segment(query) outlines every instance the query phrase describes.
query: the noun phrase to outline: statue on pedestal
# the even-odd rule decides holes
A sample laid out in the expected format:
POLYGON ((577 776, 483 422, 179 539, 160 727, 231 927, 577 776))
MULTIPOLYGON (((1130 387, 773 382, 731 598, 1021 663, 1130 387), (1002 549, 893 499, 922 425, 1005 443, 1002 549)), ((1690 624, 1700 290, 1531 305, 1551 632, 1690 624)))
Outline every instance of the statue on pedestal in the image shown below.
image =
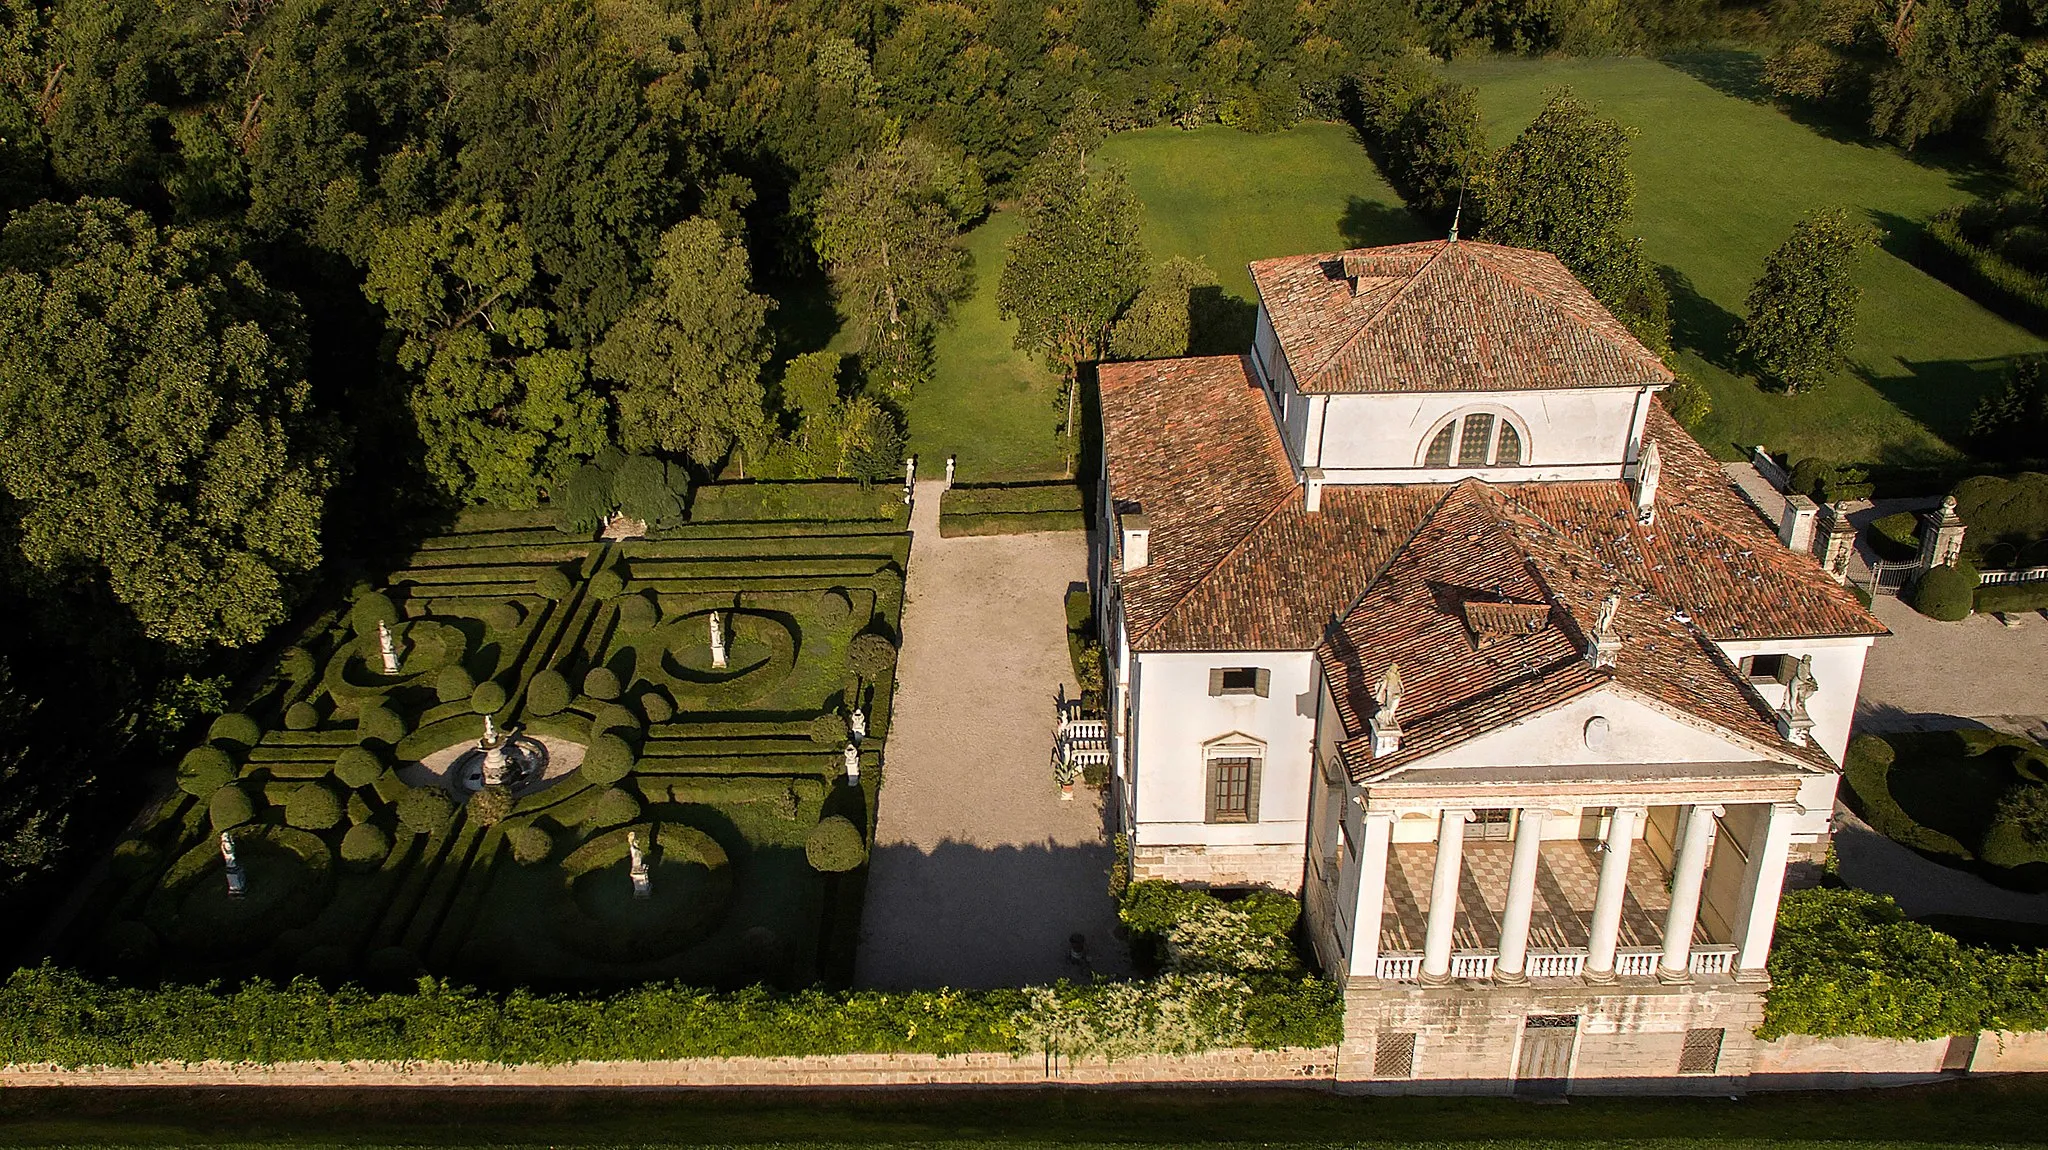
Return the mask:
POLYGON ((860 766, 859 751, 854 743, 848 742, 842 751, 845 774, 849 783, 858 783, 860 766))
POLYGON ((855 745, 864 740, 868 732, 868 724, 866 715, 860 707, 856 706, 852 710, 849 716, 849 728, 851 732, 853 741, 855 745))
POLYGON ((242 898, 246 888, 246 875, 238 859, 230 832, 222 831, 220 835, 220 849, 224 862, 227 886, 227 893, 230 898, 242 898))
POLYGON ((384 675, 396 675, 400 673, 401 666, 400 657, 396 642, 385 621, 379 620, 377 627, 382 668, 384 675))
POLYGON ((651 897, 651 873, 637 836, 637 832, 628 830, 628 843, 630 860, 629 873, 632 884, 634 898, 643 900, 651 897))
POLYGON ((505 751, 505 738, 495 728, 492 716, 486 714, 484 718, 485 729, 483 737, 477 747, 483 752, 482 781, 484 786, 502 786, 511 784, 512 769, 505 751))
POLYGON ((709 615, 709 626, 711 661, 714 669, 726 669, 728 662, 728 655, 722 621, 720 613, 714 610, 709 615))

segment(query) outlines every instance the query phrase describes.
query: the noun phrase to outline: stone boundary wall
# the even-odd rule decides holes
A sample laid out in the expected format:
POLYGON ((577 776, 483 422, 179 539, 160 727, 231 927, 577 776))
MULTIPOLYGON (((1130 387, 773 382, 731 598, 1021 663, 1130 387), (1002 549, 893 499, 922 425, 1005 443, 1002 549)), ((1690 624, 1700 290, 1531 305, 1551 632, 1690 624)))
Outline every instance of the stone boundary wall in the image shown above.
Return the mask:
POLYGON ((706 1058, 637 1062, 580 1062, 549 1066, 435 1062, 156 1063, 138 1066, 67 1069, 44 1065, 0 1066, 0 1088, 71 1086, 114 1087, 306 1086, 673 1087, 743 1088, 1103 1085, 1126 1086, 1208 1084, 1305 1085, 1328 1088, 1335 1084, 1335 1047, 1273 1050, 1228 1049, 1187 1055, 1146 1055, 1111 1061, 1095 1058, 1076 1060, 989 1053, 951 1055, 895 1054, 706 1058))

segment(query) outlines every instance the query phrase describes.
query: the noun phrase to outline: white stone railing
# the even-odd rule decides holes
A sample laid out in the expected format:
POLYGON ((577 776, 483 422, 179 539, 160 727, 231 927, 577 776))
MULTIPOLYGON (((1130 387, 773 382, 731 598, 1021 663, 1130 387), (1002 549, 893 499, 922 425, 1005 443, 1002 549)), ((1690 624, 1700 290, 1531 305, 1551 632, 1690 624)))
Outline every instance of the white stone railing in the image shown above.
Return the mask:
POLYGON ((1647 976, 1655 974, 1661 958, 1661 951, 1654 949, 1631 949, 1619 951, 1615 959, 1615 972, 1617 976, 1647 976))
POLYGON ((1100 719, 1066 719, 1062 718, 1056 734, 1056 758, 1070 768, 1079 768, 1091 765, 1109 766, 1110 760, 1108 721, 1100 719))
POLYGON ((1980 582, 1987 585, 2027 583, 2048 580, 2048 566, 2037 566, 2029 568, 1999 569, 1984 570, 1980 572, 1980 582))
POLYGON ((1587 956, 1584 951, 1567 952, 1546 952, 1529 954, 1526 961, 1526 973, 1528 977, 1579 977, 1583 972, 1587 956))
POLYGON ((1450 962, 1450 973, 1452 977, 1463 979, 1489 979, 1493 977, 1498 956, 1494 953, 1464 953, 1452 955, 1450 962))
POLYGON ((1733 945, 1712 945, 1708 946, 1696 946, 1691 952, 1689 968, 1693 974, 1725 975, 1731 971, 1737 951, 1733 945))
POLYGON ((1404 955, 1383 955, 1376 959, 1376 977, 1383 981, 1398 982, 1411 982, 1419 978, 1422 960, 1421 954, 1408 954, 1404 955))

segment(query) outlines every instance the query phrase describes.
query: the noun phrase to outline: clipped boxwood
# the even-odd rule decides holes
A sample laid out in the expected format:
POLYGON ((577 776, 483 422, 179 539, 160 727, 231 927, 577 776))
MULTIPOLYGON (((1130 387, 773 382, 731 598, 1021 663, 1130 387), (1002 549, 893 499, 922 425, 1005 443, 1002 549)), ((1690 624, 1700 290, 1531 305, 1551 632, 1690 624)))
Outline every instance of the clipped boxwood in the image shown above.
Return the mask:
POLYGON ((407 734, 406 724, 398 714, 380 703, 365 702, 359 707, 357 721, 357 732, 360 739, 377 741, 395 747, 407 734))
POLYGON ((846 718, 836 712, 824 712, 811 719, 808 730, 811 741, 819 745, 837 748, 844 746, 848 739, 849 729, 846 718))
POLYGON ((518 602, 504 601, 486 606, 479 615, 490 631, 501 633, 516 629, 523 622, 525 615, 524 609, 518 602))
POLYGON ((246 791, 236 785, 224 785, 213 791, 208 801, 208 817, 214 830, 221 831, 243 825, 253 820, 255 813, 254 803, 246 791))
POLYGON ((623 730, 637 735, 640 730, 640 718, 631 710, 615 702, 605 702, 598 706, 593 717, 591 729, 593 736, 600 735, 608 731, 623 730))
POLYGON ((286 729, 297 731, 312 730, 318 726, 320 719, 319 712, 311 702, 302 700, 293 704, 286 709, 284 716, 286 729))
POLYGON ((567 573, 559 568, 550 568, 535 580, 534 593, 545 599, 558 602, 569 597, 573 590, 573 585, 567 573))
POLYGON ((334 776, 345 785, 351 788, 359 788, 371 785, 382 775, 384 764, 375 751, 366 746, 344 748, 337 756, 333 771, 334 776))
POLYGON ((1933 568, 1921 577, 1913 589, 1913 606, 1928 617, 1943 621, 1959 621, 1971 615, 1979 574, 1968 566, 1958 567, 1944 564, 1933 568))
POLYGON ((849 644, 847 655, 847 667, 866 681, 874 682, 893 665, 896 653, 893 645, 883 636, 871 632, 857 637, 849 644))
POLYGON ((541 826, 529 823, 508 828, 505 833, 505 839, 515 861, 524 866, 532 866, 545 861, 553 853, 554 845, 552 836, 541 826))
POLYGON ((813 868, 822 872, 832 873, 852 870, 866 862, 866 848, 859 830, 849 819, 834 815, 821 820, 805 839, 805 856, 813 868))
POLYGON ((459 664, 452 664, 440 670, 435 681, 435 690, 438 701, 445 703, 464 701, 469 698, 476 686, 475 681, 466 668, 459 664))
POLYGON ((352 826, 343 836, 340 846, 340 856, 343 863, 351 869, 362 871, 371 870, 382 864, 389 853, 392 844, 391 835, 373 823, 363 822, 352 826))
POLYGON ((832 588, 820 593, 817 606, 817 617, 820 623, 829 628, 844 622, 850 617, 852 609, 851 598, 843 588, 832 588))
POLYGON ((566 678, 557 670, 550 668, 536 673, 529 682, 526 697, 527 711, 538 716, 547 716, 560 713, 569 706, 572 698, 566 678))
POLYGON ((190 750, 181 760, 178 773, 178 784, 181 789, 196 797, 209 796, 221 787, 233 781, 236 775, 235 764, 226 752, 217 747, 209 745, 190 750))
POLYGON ((623 594, 625 587, 625 580, 616 568, 607 568, 591 578, 589 585, 590 594, 598 600, 609 600, 623 594))
POLYGON ((368 636, 376 634, 379 622, 394 627, 400 620, 399 612, 391 599, 380 592, 370 591, 358 597, 351 606, 349 617, 351 628, 357 636, 368 636))
POLYGON ((595 827, 604 828, 620 826, 631 822, 638 818, 642 809, 639 800, 626 791, 615 787, 610 787, 599 793, 591 806, 586 821, 595 827))
POLYGON ((138 879, 159 867, 163 861, 163 851, 155 844, 147 840, 130 838, 118 843, 111 857, 111 868, 118 877, 124 880, 138 879))
POLYGON ((402 827, 419 834, 432 834, 446 828, 454 814, 454 805, 448 793, 440 786, 410 787, 395 803, 397 817, 402 827))
POLYGON ((675 707, 666 694, 658 689, 649 689, 638 698, 641 712, 649 724, 659 724, 667 722, 675 716, 675 707))
POLYGON ((1870 523, 1869 542, 1882 560, 1901 561, 1912 558, 1919 552, 1920 517, 1913 512, 1903 511, 1881 517, 1870 523))
POLYGON ((593 738, 578 770, 588 782, 600 786, 610 786, 624 779, 632 770, 635 760, 632 750, 625 740, 607 732, 593 738))
POLYGON ((595 699, 609 701, 616 700, 622 691, 618 676, 606 666, 592 668, 585 676, 583 685, 584 693, 595 699))
POLYGON ((469 819, 481 826, 494 826, 511 814, 514 798, 510 788, 502 785, 487 785, 472 793, 467 801, 467 811, 469 819))
POLYGON ((492 680, 487 680, 477 685, 470 697, 470 709, 477 714, 494 714, 503 709, 507 701, 507 693, 502 685, 492 680))
POLYGON ((315 678, 318 673, 318 665, 312 654, 303 647, 291 646, 280 653, 279 668, 282 675, 292 683, 306 683, 315 678))
POLYGON ((260 741, 262 732, 260 727, 251 716, 241 713, 228 713, 219 716, 210 724, 207 737, 209 742, 233 744, 243 748, 253 747, 260 741))
POLYGON ((291 826, 308 830, 322 830, 334 827, 344 819, 344 809, 341 799, 328 787, 319 783, 308 783, 296 787, 287 798, 284 805, 286 823, 291 826))
POLYGON ((617 608, 617 627, 622 634, 639 634, 653 628, 658 621, 659 612, 655 603, 644 595, 636 594, 620 598, 617 608))

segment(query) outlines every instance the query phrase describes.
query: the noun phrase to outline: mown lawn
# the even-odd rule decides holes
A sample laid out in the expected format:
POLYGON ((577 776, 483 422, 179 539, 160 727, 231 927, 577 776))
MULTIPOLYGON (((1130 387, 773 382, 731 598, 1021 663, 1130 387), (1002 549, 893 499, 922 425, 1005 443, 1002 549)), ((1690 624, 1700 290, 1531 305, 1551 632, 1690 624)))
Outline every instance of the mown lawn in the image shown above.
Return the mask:
POLYGON ((0 1095, 0 1146, 685 1146, 770 1145, 782 1147, 1119 1147, 1130 1150, 1176 1147, 1461 1147, 1467 1150, 1927 1150, 2039 1144, 2048 1119, 2048 1089, 2031 1075, 1859 1093, 1757 1094, 1742 1098, 1622 1099, 1575 1096, 1567 1106, 1538 1106, 1502 1098, 1345 1098, 1310 1090, 1021 1091, 701 1094, 617 1090, 535 1091, 418 1088, 379 1091, 337 1086, 295 1090, 9 1090, 0 1095))
MULTIPOLYGON (((1218 275, 1225 293, 1245 306, 1230 310, 1248 347, 1252 291, 1243 265, 1255 258, 1415 239, 1422 231, 1345 126, 1311 123, 1279 134, 1253 135, 1218 126, 1189 132, 1170 128, 1124 133, 1105 143, 1100 154, 1129 165, 1135 190, 1147 205, 1143 239, 1154 263, 1174 255, 1201 257, 1218 275)), ((1059 476, 1066 456, 1058 436, 1057 381, 1039 360, 1013 349, 1014 324, 999 320, 994 297, 1005 244, 1021 225, 1013 211, 999 211, 968 237, 977 275, 975 291, 939 338, 936 379, 912 398, 909 411, 912 445, 926 474, 937 474, 946 455, 957 453, 961 480, 986 481, 1059 476)))
POLYGON ((1999 318, 1905 262, 1919 226, 1938 209, 1987 190, 1983 174, 1916 159, 1803 124, 1755 97, 1753 59, 1718 53, 1673 60, 1476 60, 1453 65, 1451 75, 1478 88, 1492 142, 1502 145, 1531 120, 1551 90, 1565 84, 1604 113, 1638 130, 1632 158, 1638 193, 1637 223, 1648 252, 1674 279, 1674 321, 1679 367, 1707 383, 1717 410, 1700 432, 1709 449, 1731 459, 1759 442, 1777 451, 1872 463, 1934 463, 1958 458, 1970 409, 1998 378, 2004 357, 2048 347, 2042 340, 1999 318), (1790 397, 1762 392, 1735 368, 1729 334, 1763 259, 1807 212, 1829 206, 1850 206, 1888 234, 1884 249, 1864 260, 1858 342, 1848 369, 1815 394, 1790 397))

